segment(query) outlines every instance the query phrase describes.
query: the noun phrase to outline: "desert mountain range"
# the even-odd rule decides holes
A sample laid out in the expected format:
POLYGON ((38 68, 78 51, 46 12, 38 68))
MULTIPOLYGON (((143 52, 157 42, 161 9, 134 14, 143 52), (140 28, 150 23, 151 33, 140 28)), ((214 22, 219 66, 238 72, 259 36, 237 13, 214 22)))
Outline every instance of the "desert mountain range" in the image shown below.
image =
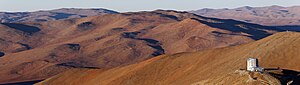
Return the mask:
POLYGON ((70 8, 61 8, 63 9, 47 10, 43 11, 29 12, 0 12, 0 22, 4 23, 21 22, 42 22, 54 20, 68 19, 73 18, 81 18, 91 16, 107 14, 113 14, 118 13, 118 12, 110 10, 104 9, 88 9, 70 8))
POLYGON ((147 60, 143 62, 123 67, 114 68, 106 71, 92 69, 90 70, 83 69, 71 70, 48 79, 38 84, 39 85, 45 85, 43 84, 52 85, 60 84, 73 85, 84 85, 82 84, 91 85, 140 85, 222 85, 220 84, 229 85, 233 84, 240 85, 286 85, 290 81, 294 81, 290 85, 295 85, 299 84, 300 76, 299 77, 300 72, 299 61, 298 63, 300 50, 298 50, 300 46, 300 33, 287 32, 283 33, 278 33, 264 39, 246 44, 236 46, 213 49, 199 52, 193 52, 181 53, 170 55, 163 55, 147 60), (254 76, 258 77, 254 79, 249 77, 250 74, 245 71, 238 69, 245 69, 246 67, 245 60, 249 57, 259 58, 260 62, 260 65, 265 68, 270 70, 263 73, 258 73, 254 76), (271 69, 276 68, 281 66, 281 70, 273 71, 271 69), (252 54, 252 51, 256 50, 261 48, 261 51, 252 54))
POLYGON ((276 26, 277 28, 293 30, 298 31, 300 31, 300 6, 282 7, 283 6, 272 5, 274 6, 260 7, 252 7, 248 6, 231 9, 223 8, 225 9, 210 9, 208 8, 192 11, 189 12, 204 16, 209 17, 219 18, 224 19, 233 19, 250 23, 254 23, 263 25, 272 26, 276 26))
MULTIPOLYGON (((9 14, 14 17, 23 17, 16 19, 10 19, 9 17, 1 18, 2 22, 0 26, 0 68, 5 68, 0 70, 0 84, 10 84, 18 82, 29 82, 47 79, 38 84, 49 84, 56 85, 61 83, 70 84, 101 84, 105 85, 160 84, 166 85, 173 84, 183 85, 188 84, 201 84, 205 83, 212 84, 216 82, 227 83, 221 78, 228 78, 228 81, 235 81, 236 77, 241 81, 236 84, 241 84, 248 79, 248 73, 243 71, 237 70, 245 68, 245 61, 247 57, 255 57, 262 61, 262 66, 273 68, 280 67, 284 69, 274 73, 256 74, 265 77, 260 80, 266 80, 265 76, 277 84, 279 83, 284 84, 292 80, 279 79, 283 76, 273 76, 284 74, 286 70, 298 72, 300 68, 294 66, 297 64, 298 42, 299 33, 295 32, 278 33, 289 30, 272 26, 265 26, 254 23, 244 22, 240 20, 212 18, 187 12, 168 10, 162 10, 120 13, 114 11, 103 9, 56 9, 58 10, 30 12, 22 14, 16 13, 0 13, 0 17, 9 14), (259 48, 268 53, 250 53, 254 50, 259 48), (55 15, 65 17, 58 19, 52 17, 55 15), (272 63, 268 59, 273 59, 276 63, 272 63), (290 62, 289 63, 279 60, 285 60, 290 62), (41 17, 46 20, 40 21, 41 17), (283 42, 277 45, 275 43, 283 42), (222 65, 225 67, 218 68, 222 65), (289 49, 282 49, 285 47, 289 49), (239 74, 246 74, 241 76, 239 74)), ((248 82, 251 84, 261 83, 261 81, 253 82, 248 82)))
POLYGON ((0 73, 5 75, 0 75, 2 77, 1 82, 8 81, 12 81, 35 80, 47 78, 67 69, 76 68, 94 68, 107 69, 118 66, 121 66, 138 62, 163 54, 172 54, 182 52, 192 52, 215 48, 237 45, 249 42, 263 38, 274 33, 282 31, 283 30, 277 30, 270 27, 230 20, 217 19, 204 17, 185 12, 158 10, 157 11, 145 12, 138 12, 114 14, 109 14, 101 16, 97 16, 78 19, 73 19, 45 22, 34 22, 21 24, 11 23, 3 23, 1 29, 4 30, 1 36, 3 49, 1 52, 6 53, 0 60, 1 67, 6 69, 1 70, 0 73), (21 30, 26 28, 29 30, 21 30), (23 27, 22 29, 17 27, 23 27))

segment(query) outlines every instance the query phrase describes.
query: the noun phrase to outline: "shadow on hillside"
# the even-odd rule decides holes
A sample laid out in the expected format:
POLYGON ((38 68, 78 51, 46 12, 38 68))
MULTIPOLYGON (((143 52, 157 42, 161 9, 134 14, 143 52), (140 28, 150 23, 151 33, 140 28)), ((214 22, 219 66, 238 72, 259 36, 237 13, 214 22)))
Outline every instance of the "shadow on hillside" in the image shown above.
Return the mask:
POLYGON ((82 30, 82 31, 90 29, 95 28, 95 24, 94 24, 91 22, 84 22, 82 23, 78 25, 77 24, 78 29, 82 30))
POLYGON ((165 52, 165 51, 163 47, 162 47, 160 42, 156 40, 147 38, 140 38, 139 39, 138 34, 142 32, 125 32, 121 35, 125 38, 127 38, 137 40, 141 40, 146 42, 147 44, 147 45, 156 50, 157 51, 155 51, 150 55, 154 56, 158 56, 166 53, 165 52))
POLYGON ((4 56, 6 54, 4 52, 0 52, 0 57, 4 56))
POLYGON ((203 19, 208 19, 206 20, 202 20, 195 18, 193 18, 193 19, 205 24, 212 27, 230 31, 239 33, 240 32, 246 33, 251 35, 247 37, 249 37, 255 40, 258 40, 266 37, 272 34, 270 33, 269 33, 265 30, 272 30, 280 32, 285 31, 287 31, 286 30, 268 26, 264 26, 256 24, 249 23, 237 21, 232 19, 221 19, 213 18, 203 17, 198 15, 194 15, 197 16, 203 19), (219 22, 212 22, 208 20, 212 20, 217 21, 219 22))
POLYGON ((217 23, 205 21, 206 20, 201 20, 194 18, 196 20, 200 22, 215 28, 219 28, 225 30, 232 31, 230 32, 242 33, 240 32, 250 34, 250 36, 247 36, 255 40, 258 40, 266 37, 272 34, 264 30, 272 30, 280 32, 284 31, 286 30, 278 29, 277 29, 273 27, 264 26, 256 24, 247 23, 234 20, 230 19, 223 19, 209 18, 203 17, 201 18, 213 20, 219 21, 222 23, 217 23))
POLYGON ((300 25, 288 25, 284 26, 272 26, 278 29, 286 30, 291 31, 300 32, 300 25))
POLYGON ((2 23, 2 24, 14 29, 18 30, 31 34, 38 32, 42 29, 39 28, 34 26, 25 25, 23 24, 11 23, 2 23))
POLYGON ((32 85, 39 82, 44 81, 42 80, 36 80, 34 81, 19 82, 13 83, 0 84, 1 85, 32 85))
POLYGON ((55 15, 53 16, 49 16, 56 19, 57 20, 64 19, 68 18, 73 15, 77 15, 76 14, 72 14, 62 13, 55 13, 55 15))
POLYGON ((87 66, 81 65, 80 63, 74 62, 65 62, 67 63, 63 63, 57 64, 57 66, 61 66, 71 68, 80 68, 93 69, 101 69, 99 67, 87 66))
POLYGON ((272 72, 268 72, 270 75, 278 79, 278 81, 279 79, 282 85, 287 85, 287 83, 291 83, 288 85, 300 85, 300 72, 298 71, 291 70, 285 69, 277 69, 278 71, 276 72, 276 68, 269 68, 271 69, 266 69, 264 70, 270 71, 272 72))

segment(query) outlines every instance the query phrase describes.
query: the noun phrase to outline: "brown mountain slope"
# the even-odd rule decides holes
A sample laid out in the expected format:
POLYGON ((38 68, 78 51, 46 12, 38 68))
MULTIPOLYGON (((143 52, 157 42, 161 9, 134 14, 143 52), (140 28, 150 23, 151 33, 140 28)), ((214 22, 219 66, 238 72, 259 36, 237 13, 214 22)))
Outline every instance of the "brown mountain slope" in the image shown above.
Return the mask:
POLYGON ((266 72, 266 73, 253 72, 249 72, 244 70, 236 70, 236 71, 229 73, 228 74, 214 77, 204 80, 191 84, 192 85, 282 85, 280 81, 280 80, 275 77, 274 77, 266 72), (254 77, 251 77, 252 76, 254 77))
POLYGON ((12 23, 2 23, 0 29, 6 31, 1 31, 0 37, 3 41, 3 43, 1 42, 0 52, 4 53, 4 56, 0 57, 0 71, 1 83, 30 80, 37 80, 44 79, 57 74, 68 69, 77 68, 95 68, 108 69, 114 67, 126 65, 142 61, 159 55, 176 53, 181 52, 191 52, 214 48, 236 45, 260 39, 282 30, 277 30, 270 27, 230 20, 226 20, 202 17, 190 13, 184 12, 157 10, 158 11, 146 12, 140 12, 113 14, 109 14, 101 16, 97 16, 78 19, 72 19, 56 21, 44 22, 12 23))
POLYGON ((79 85, 85 84, 90 85, 187 85, 191 84, 198 85, 207 84, 211 85, 220 84, 247 84, 251 85, 256 84, 274 84, 272 85, 285 84, 288 82, 295 84, 299 84, 300 72, 299 62, 300 58, 299 54, 300 40, 300 33, 286 32, 288 33, 279 33, 258 41, 247 44, 236 46, 215 49, 198 52, 186 53, 182 53, 171 55, 164 55, 150 59, 146 61, 128 66, 115 68, 106 71, 96 72, 99 70, 72 70, 48 79, 38 84, 41 85, 54 85, 59 84, 74 85, 78 84, 79 85), (246 69, 246 59, 250 57, 258 58, 260 66, 268 69, 276 67, 284 68, 282 70, 277 72, 267 71, 264 73, 256 73, 257 78, 253 79, 249 78, 249 74, 247 72, 239 71, 239 69, 246 69))

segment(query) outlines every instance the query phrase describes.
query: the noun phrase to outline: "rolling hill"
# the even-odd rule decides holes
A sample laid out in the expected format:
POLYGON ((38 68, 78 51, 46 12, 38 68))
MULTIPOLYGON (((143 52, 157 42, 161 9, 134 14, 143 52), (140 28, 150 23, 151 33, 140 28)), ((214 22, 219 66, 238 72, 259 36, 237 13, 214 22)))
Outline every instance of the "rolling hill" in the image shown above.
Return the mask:
POLYGON ((57 20, 45 22, 0 23, 0 74, 0 83, 10 83, 28 81, 42 80, 50 77, 67 70, 76 68, 87 69, 100 69, 105 70, 121 66, 137 63, 160 55, 184 52, 193 52, 216 48, 239 45, 261 39, 273 34, 284 30, 275 29, 271 27, 248 23, 227 19, 210 18, 197 15, 191 13, 168 10, 157 10, 155 11, 133 12, 113 14, 109 14, 98 16, 94 16, 83 18, 73 19, 57 20))
POLYGON ((295 28, 297 27, 299 32, 300 18, 300 8, 299 6, 285 7, 274 5, 273 6, 259 7, 252 7, 248 6, 231 9, 223 8, 225 9, 210 9, 208 8, 192 11, 189 12, 204 16, 211 17, 226 19, 233 19, 246 22, 259 24, 263 25, 274 26, 289 26, 284 28, 289 28, 293 27, 295 28))
POLYGON ((118 12, 110 10, 104 9, 88 9, 70 8, 60 8, 62 9, 49 10, 45 11, 27 12, 0 12, 0 22, 5 23, 22 22, 42 22, 54 20, 68 19, 73 18, 81 18, 91 16, 101 15, 108 14, 113 14, 118 13, 118 12))
POLYGON ((90 85, 205 85, 219 85, 226 84, 230 85, 232 84, 255 85, 259 84, 284 85, 288 83, 294 85, 298 85, 300 78, 300 72, 299 62, 300 58, 299 54, 300 40, 300 33, 290 32, 284 32, 282 33, 278 33, 264 39, 246 44, 235 46, 213 49, 203 51, 180 53, 169 55, 163 55, 138 63, 123 67, 114 68, 106 71, 94 69, 83 69, 71 70, 45 80, 36 85, 54 85, 58 84, 75 85, 81 85, 85 84, 90 85), (260 66, 265 68, 266 71, 262 73, 252 73, 242 70, 246 68, 246 60, 250 57, 258 58, 260 66), (275 69, 280 66, 280 69, 275 69))

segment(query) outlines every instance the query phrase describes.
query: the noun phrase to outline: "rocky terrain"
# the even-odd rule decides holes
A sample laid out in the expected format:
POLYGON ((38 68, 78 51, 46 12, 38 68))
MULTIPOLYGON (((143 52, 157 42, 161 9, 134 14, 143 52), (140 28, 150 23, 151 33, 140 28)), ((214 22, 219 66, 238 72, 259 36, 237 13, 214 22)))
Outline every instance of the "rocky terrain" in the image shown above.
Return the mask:
POLYGON ((4 23, 21 22, 33 22, 31 21, 38 22, 42 22, 54 20, 58 20, 74 18, 81 18, 91 16, 107 14, 113 14, 118 13, 118 12, 110 10, 104 9, 87 9, 69 8, 63 8, 61 9, 49 10, 45 11, 27 12, 0 12, 0 22, 4 23))
POLYGON ((282 33, 278 33, 264 39, 246 44, 235 46, 213 49, 203 51, 180 53, 169 55, 162 55, 142 62, 123 67, 114 68, 106 71, 94 69, 83 69, 71 70, 45 80, 36 85, 55 85, 59 84, 74 85, 81 85, 85 84, 92 85, 159 85, 230 85, 234 84, 241 85, 239 84, 248 85, 296 85, 300 84, 300 75, 299 59, 300 37, 300 33, 290 32, 284 32, 282 33), (265 72, 249 72, 242 69, 246 69, 246 60, 250 57, 258 58, 261 67, 265 68, 265 72))
MULTIPOLYGON (((166 55, 177 53, 202 51, 217 48, 239 45, 261 39, 278 32, 284 31, 271 27, 248 23, 227 19, 222 19, 210 18, 197 15, 191 13, 168 10, 158 10, 146 12, 133 12, 113 14, 108 14, 83 18, 58 20, 43 22, 2 23, 0 25, 0 68, 5 68, 0 70, 0 83, 9 83, 42 80, 48 78, 64 71, 71 69, 95 69, 103 71, 116 67, 120 67, 140 62, 149 59, 148 61, 159 59, 166 55), (161 57, 153 58, 157 56, 161 57)), ((215 61, 213 57, 220 58, 217 56, 209 56, 210 58, 200 57, 210 62, 221 63, 224 61, 215 61)), ((192 56, 188 56, 183 58, 197 60, 192 56)), ((157 65, 157 68, 165 68, 165 65, 157 65)), ((213 52, 218 55, 229 51, 222 52, 213 52)), ((200 63, 203 67, 210 64, 200 63)), ((161 73, 153 72, 153 76, 161 73)), ((179 61, 184 61, 182 56, 179 61)), ((175 54, 179 56, 187 54, 175 54)), ((199 57, 203 54, 200 52, 199 57)), ((166 57, 167 61, 170 58, 166 57)), ((235 69, 236 67, 230 68, 235 69)))
POLYGON ((247 6, 238 8, 230 9, 225 8, 223 9, 211 9, 207 8, 198 10, 191 11, 189 12, 204 16, 211 17, 219 18, 224 19, 233 19, 250 23, 254 23, 264 25, 273 26, 277 26, 291 29, 295 30, 297 27, 299 32, 300 26, 300 6, 285 7, 273 5, 274 6, 260 7, 253 7, 247 6))

